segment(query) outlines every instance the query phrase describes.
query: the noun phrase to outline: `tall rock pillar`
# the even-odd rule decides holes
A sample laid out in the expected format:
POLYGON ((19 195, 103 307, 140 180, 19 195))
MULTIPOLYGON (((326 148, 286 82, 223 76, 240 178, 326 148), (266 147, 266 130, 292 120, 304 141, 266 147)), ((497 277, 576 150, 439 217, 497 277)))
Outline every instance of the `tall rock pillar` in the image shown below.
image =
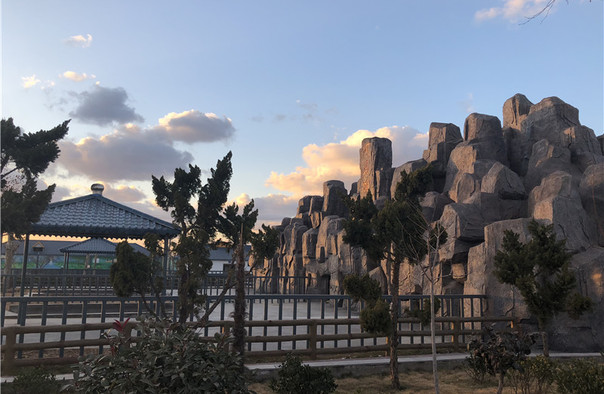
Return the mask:
POLYGON ((370 191, 374 200, 390 198, 390 189, 393 171, 392 166, 392 144, 390 140, 386 138, 375 137, 363 139, 360 151, 360 163, 361 177, 358 186, 358 190, 361 197, 365 196, 370 191))

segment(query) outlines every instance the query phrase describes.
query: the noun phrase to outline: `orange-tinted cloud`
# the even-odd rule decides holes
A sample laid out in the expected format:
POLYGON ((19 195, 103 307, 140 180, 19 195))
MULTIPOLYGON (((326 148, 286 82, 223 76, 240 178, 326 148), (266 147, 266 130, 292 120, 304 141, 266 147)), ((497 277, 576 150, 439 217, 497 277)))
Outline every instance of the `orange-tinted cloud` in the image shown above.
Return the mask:
POLYGON ((330 143, 322 146, 311 144, 304 147, 302 153, 306 166, 297 167, 295 172, 288 174, 278 173, 273 171, 266 181, 266 185, 291 194, 297 197, 322 193, 322 186, 325 181, 337 179, 344 182, 347 188, 360 177, 359 158, 359 151, 363 139, 374 137, 390 138, 393 143, 393 165, 397 166, 411 160, 421 158, 422 152, 427 146, 428 136, 410 127, 391 126, 393 127, 384 127, 372 132, 368 130, 358 130, 340 143, 330 143))

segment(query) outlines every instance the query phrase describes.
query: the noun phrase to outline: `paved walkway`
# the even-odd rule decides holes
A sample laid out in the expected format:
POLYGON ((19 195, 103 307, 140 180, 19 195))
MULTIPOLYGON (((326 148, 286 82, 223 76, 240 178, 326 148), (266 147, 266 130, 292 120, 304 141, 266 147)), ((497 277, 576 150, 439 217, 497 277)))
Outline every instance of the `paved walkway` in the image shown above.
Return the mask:
MULTIPOLYGON (((373 373, 387 371, 389 364, 389 357, 372 357, 370 358, 345 358, 337 359, 305 361, 304 363, 314 367, 325 367, 330 368, 336 377, 354 372, 355 376, 367 375, 373 373)), ((432 356, 431 354, 401 356, 398 358, 400 370, 413 369, 431 368, 432 356)), ((261 381, 270 378, 274 372, 278 370, 281 363, 276 361, 275 363, 254 363, 246 364, 247 368, 255 373, 257 380, 261 381)), ((437 358, 439 365, 461 363, 469 355, 466 353, 448 353, 446 354, 438 354, 437 358)), ((601 357, 601 353, 567 353, 551 352, 549 357, 556 358, 576 358, 601 357)), ((57 380, 69 380, 73 378, 73 374, 62 374, 56 376, 57 380)), ((14 377, 10 376, 2 376, 0 380, 1 383, 13 382, 14 377)), ((541 354, 539 351, 529 356, 536 356, 541 354)))

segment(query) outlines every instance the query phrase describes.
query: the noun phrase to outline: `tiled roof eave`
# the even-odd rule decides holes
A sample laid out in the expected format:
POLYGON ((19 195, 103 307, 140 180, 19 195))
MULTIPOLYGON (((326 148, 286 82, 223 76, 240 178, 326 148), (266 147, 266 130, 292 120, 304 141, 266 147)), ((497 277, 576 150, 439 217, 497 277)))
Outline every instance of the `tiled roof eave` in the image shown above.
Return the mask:
POLYGON ((135 239, 142 239, 146 234, 151 233, 157 234, 163 237, 167 236, 173 238, 179 234, 179 230, 175 229, 156 229, 154 230, 142 228, 117 228, 93 226, 64 226, 42 225, 32 226, 30 234, 35 235, 62 236, 85 237, 113 238, 122 239, 128 238, 135 239))

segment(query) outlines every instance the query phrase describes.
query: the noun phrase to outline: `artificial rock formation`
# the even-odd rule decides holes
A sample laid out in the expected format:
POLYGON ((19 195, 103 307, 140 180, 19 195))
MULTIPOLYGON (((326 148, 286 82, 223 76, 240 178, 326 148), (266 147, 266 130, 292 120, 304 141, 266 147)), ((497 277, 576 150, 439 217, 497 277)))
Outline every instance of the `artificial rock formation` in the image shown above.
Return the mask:
MULTIPOLYGON (((581 292, 594 300, 594 312, 573 322, 563 313, 554 322, 550 338, 552 349, 600 350, 604 340, 604 331, 597 328, 604 325, 604 188, 604 136, 596 137, 593 130, 580 124, 578 110, 556 97, 545 98, 535 105, 523 95, 517 94, 503 104, 503 121, 490 115, 472 114, 466 118, 462 137, 459 127, 450 123, 432 123, 429 130, 429 145, 422 158, 393 167, 391 141, 383 138, 364 139, 360 152, 360 180, 352 185, 349 195, 354 198, 371 193, 378 208, 392 196, 403 171, 410 172, 430 164, 433 170, 434 188, 421 199, 422 211, 428 222, 439 222, 447 230, 448 240, 438 251, 438 263, 443 276, 435 288, 442 293, 487 295, 486 313, 494 315, 510 315, 526 322, 531 321, 521 296, 513 287, 499 283, 493 273, 494 256, 501 247, 504 230, 516 231, 523 242, 529 240, 528 223, 533 219, 552 224, 558 237, 566 240, 581 292)), ((257 273, 267 278, 259 285, 264 291, 282 292, 275 279, 278 275, 297 275, 307 278, 306 292, 342 294, 342 279, 349 273, 368 274, 386 287, 384 263, 369 260, 363 249, 351 247, 343 242, 343 223, 348 214, 341 198, 347 193, 342 181, 325 181, 322 196, 307 196, 301 199, 295 218, 286 218, 278 228, 281 233, 281 248, 275 257, 260 264, 257 273)), ((400 287, 403 294, 421 294, 429 290, 418 267, 405 264, 401 268, 400 287)), ((296 292, 296 288, 288 287, 285 291, 296 292)))

